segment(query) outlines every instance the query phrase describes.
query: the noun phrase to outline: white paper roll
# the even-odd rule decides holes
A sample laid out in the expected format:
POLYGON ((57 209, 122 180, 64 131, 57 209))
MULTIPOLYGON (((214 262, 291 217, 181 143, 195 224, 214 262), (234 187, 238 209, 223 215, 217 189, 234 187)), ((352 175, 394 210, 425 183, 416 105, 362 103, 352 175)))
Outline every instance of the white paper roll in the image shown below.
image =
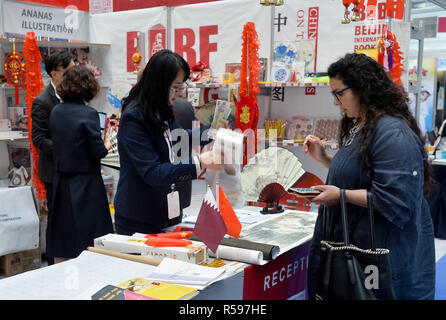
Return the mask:
POLYGON ((241 248, 219 245, 217 250, 217 254, 214 254, 210 249, 209 252, 211 257, 215 257, 217 256, 222 259, 242 262, 257 265, 261 265, 263 260, 263 253, 259 251, 252 250, 241 248))

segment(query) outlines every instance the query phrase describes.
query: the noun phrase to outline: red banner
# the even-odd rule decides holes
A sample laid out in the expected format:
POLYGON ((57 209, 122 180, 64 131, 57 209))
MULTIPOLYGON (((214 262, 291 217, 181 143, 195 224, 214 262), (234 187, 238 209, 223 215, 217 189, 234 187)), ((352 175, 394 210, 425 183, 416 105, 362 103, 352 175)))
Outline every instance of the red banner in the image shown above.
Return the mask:
POLYGON ((438 32, 442 33, 446 32, 446 17, 438 17, 438 32))
POLYGON ((132 32, 127 32, 127 72, 133 72, 136 70, 136 66, 134 62, 133 61, 132 57, 134 53, 139 52, 141 53, 142 51, 139 45, 141 33, 137 31, 130 31, 132 32))
POLYGON ((114 0, 113 5, 113 11, 120 11, 140 9, 156 7, 161 6, 178 6, 192 4, 203 3, 217 1, 222 1, 220 0, 153 0, 149 1, 145 0, 114 0))
POLYGON ((319 7, 310 7, 308 11, 308 39, 314 39, 315 41, 315 48, 314 53, 315 51, 314 64, 314 72, 316 72, 317 62, 318 35, 319 25, 319 7))
POLYGON ((69 6, 77 7, 77 10, 84 11, 89 11, 89 0, 16 0, 18 1, 25 2, 29 2, 43 5, 47 5, 56 7, 65 8, 69 6))
POLYGON ((263 266, 255 265, 248 266, 244 269, 243 300, 282 300, 287 299, 301 293, 306 292, 302 298, 307 299, 306 287, 307 279, 307 273, 308 259, 311 242, 310 241, 290 250, 263 266))

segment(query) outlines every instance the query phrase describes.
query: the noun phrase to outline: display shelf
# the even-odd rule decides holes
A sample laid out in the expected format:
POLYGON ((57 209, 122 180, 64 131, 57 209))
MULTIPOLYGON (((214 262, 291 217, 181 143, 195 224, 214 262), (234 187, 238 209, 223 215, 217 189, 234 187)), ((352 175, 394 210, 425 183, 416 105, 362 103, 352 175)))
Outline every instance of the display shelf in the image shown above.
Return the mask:
MULTIPOLYGON (((10 90, 14 90, 15 89, 14 86, 13 86, 6 84, 2 84, 1 86, 0 84, 0 88, 4 89, 8 91, 10 90)), ((25 91, 20 85, 19 88, 19 92, 23 92, 25 91)), ((110 87, 108 86, 100 86, 101 89, 107 89, 110 87)), ((43 87, 42 89, 48 88, 46 87, 48 86, 43 86, 43 87)))
POLYGON ((23 141, 28 140, 28 135, 17 134, 11 134, 14 132, 19 132, 17 131, 6 131, 4 132, 0 132, 0 142, 6 142, 19 141, 23 141))
MULTIPOLYGON (((303 145, 303 141, 294 141, 291 139, 281 139, 279 138, 278 140, 272 139, 261 139, 258 143, 263 143, 268 146, 283 146, 298 147, 302 147, 303 145)), ((325 149, 330 149, 337 150, 338 148, 337 143, 328 141, 323 141, 323 145, 325 149)))
MULTIPOLYGON (((322 87, 329 86, 329 83, 321 82, 308 83, 302 82, 261 82, 263 83, 259 83, 259 87, 322 87)), ((229 87, 229 85, 235 85, 233 84, 240 85, 237 83, 228 84, 222 83, 207 83, 209 84, 201 83, 195 83, 195 87, 198 88, 212 88, 229 87)))

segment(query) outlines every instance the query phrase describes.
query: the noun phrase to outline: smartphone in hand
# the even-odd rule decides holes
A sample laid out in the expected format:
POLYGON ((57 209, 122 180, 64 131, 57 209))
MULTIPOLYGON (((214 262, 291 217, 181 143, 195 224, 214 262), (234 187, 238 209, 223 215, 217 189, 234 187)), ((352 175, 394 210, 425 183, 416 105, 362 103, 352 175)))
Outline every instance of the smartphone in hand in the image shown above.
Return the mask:
POLYGON ((313 189, 311 188, 291 188, 287 191, 290 193, 296 195, 300 197, 315 197, 321 193, 323 191, 313 189))

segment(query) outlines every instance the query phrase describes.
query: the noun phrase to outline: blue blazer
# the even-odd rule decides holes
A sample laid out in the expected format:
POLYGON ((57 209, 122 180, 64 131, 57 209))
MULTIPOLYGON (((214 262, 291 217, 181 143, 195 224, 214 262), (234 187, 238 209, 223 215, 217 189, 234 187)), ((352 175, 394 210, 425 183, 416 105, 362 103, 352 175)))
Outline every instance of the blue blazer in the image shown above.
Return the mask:
MULTIPOLYGON (((144 122, 140 108, 136 105, 130 105, 121 116, 117 137, 118 143, 118 150, 120 157, 120 175, 114 202, 116 215, 135 223, 148 224, 156 228, 161 229, 180 222, 182 217, 168 221, 167 194, 171 192, 171 185, 192 180, 197 178, 196 166, 191 157, 185 158, 179 163, 170 163, 169 149, 164 135, 153 130, 144 122)), ((192 130, 186 130, 189 147, 189 155, 192 145, 192 130)), ((200 138, 210 126, 202 126, 199 130, 200 138)), ((176 124, 170 124, 170 131, 182 128, 176 124)), ((173 150, 177 148, 176 143, 182 140, 173 138, 173 150)), ((204 141, 200 141, 200 145, 207 144, 209 140, 204 141)))
POLYGON ((55 106, 50 115, 50 127, 52 135, 53 148, 59 152, 54 152, 54 169, 59 172, 74 173, 100 173, 100 160, 107 155, 108 151, 105 147, 100 132, 98 112, 93 108, 79 101, 66 101, 55 106))

